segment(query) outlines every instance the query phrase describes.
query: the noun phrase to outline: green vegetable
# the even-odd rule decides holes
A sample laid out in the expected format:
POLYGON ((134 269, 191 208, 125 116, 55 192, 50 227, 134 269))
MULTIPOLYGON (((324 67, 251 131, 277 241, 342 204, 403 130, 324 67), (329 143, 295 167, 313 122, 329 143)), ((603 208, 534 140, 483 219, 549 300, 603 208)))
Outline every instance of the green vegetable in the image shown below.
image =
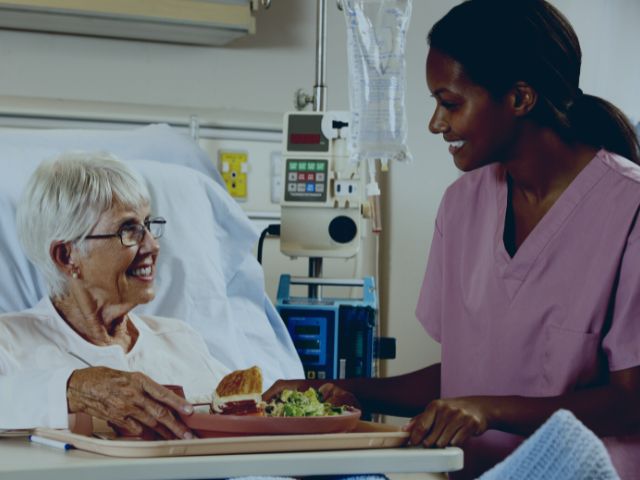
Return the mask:
POLYGON ((284 390, 275 398, 269 402, 265 408, 265 412, 267 416, 286 417, 321 416, 340 415, 345 411, 345 407, 336 407, 327 402, 323 402, 322 395, 313 388, 310 388, 304 392, 300 392, 292 390, 284 390))

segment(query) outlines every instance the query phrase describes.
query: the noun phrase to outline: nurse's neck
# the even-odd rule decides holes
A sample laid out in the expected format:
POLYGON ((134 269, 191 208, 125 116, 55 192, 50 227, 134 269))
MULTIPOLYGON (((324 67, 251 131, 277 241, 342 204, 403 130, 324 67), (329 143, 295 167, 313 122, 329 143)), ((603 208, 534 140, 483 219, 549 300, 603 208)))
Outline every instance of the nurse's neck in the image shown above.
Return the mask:
POLYGON ((565 190, 595 155, 599 149, 594 147, 575 143, 568 143, 559 137, 557 133, 550 129, 530 125, 516 144, 504 166, 510 178, 512 191, 524 196, 528 203, 535 204, 548 203, 550 199, 555 199, 565 190))
POLYGON ((508 192, 503 239, 506 250, 512 258, 519 248, 572 182, 597 153, 597 149, 583 145, 570 145, 563 141, 552 131, 534 127, 534 135, 525 136, 525 141, 519 142, 509 154, 504 166, 507 172, 508 192))

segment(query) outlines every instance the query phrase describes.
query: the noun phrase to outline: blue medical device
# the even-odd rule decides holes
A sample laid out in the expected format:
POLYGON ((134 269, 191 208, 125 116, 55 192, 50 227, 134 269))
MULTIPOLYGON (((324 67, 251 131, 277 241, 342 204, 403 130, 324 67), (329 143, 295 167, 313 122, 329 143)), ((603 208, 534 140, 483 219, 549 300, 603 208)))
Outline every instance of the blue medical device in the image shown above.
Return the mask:
POLYGON ((302 362, 306 377, 310 379, 330 379, 374 376, 374 341, 376 333, 377 303, 374 280, 371 276, 360 279, 333 279, 293 277, 286 274, 280 276, 276 307, 285 323, 302 362), (352 287, 362 287, 362 299, 343 298, 323 298, 291 297, 291 285, 306 285, 352 287))

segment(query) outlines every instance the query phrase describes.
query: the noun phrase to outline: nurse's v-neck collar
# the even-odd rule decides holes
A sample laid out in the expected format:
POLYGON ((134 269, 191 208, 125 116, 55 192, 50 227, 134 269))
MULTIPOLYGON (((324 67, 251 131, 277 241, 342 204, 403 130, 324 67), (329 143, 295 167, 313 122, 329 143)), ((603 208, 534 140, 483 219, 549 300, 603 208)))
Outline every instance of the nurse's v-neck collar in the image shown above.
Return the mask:
POLYGON ((102 346, 96 345, 88 341, 78 334, 59 314, 49 297, 44 297, 41 301, 33 310, 37 313, 43 311, 52 316, 58 327, 64 334, 67 344, 67 348, 69 348, 73 354, 82 355, 77 351, 72 350, 92 351, 96 356, 108 355, 112 352, 121 352, 124 357, 128 357, 134 354, 142 343, 143 331, 143 325, 132 312, 129 312, 129 318, 138 331, 138 336, 135 343, 131 349, 127 352, 119 345, 110 345, 102 346))
POLYGON ((522 243, 512 258, 509 254, 504 244, 504 233, 508 192, 506 173, 505 169, 499 164, 495 165, 493 178, 496 183, 497 201, 497 227, 494 240, 494 251, 498 270, 500 275, 506 282, 509 295, 512 299, 534 263, 551 239, 570 216, 574 209, 585 195, 595 186, 608 170, 601 157, 607 153, 601 149, 595 156, 582 170, 559 197, 522 243))

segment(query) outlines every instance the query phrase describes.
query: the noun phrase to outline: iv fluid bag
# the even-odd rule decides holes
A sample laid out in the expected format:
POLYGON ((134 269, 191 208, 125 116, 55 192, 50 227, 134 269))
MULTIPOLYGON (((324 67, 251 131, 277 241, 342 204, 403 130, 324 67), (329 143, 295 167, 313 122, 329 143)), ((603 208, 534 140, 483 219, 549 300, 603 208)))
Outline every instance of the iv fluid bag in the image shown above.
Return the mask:
POLYGON ((406 144, 407 136, 407 121, 405 107, 405 60, 404 55, 406 36, 412 5, 411 0, 345 0, 343 4, 347 26, 349 81, 349 94, 352 117, 350 128, 350 143, 351 161, 356 162, 369 159, 394 160, 411 160, 411 155, 406 144))

